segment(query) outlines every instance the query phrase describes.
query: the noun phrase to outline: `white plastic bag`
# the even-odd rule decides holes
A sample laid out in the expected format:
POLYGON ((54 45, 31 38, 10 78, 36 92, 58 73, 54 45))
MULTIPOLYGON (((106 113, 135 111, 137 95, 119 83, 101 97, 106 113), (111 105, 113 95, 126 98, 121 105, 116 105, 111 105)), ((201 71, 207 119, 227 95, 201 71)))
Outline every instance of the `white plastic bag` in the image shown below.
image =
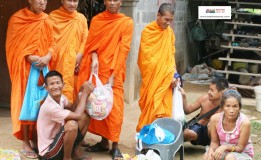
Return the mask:
POLYGON ((152 150, 148 150, 147 154, 146 152, 146 158, 147 156, 148 160, 161 160, 161 157, 156 153, 152 150))
POLYGON ((155 153, 153 149, 148 149, 147 153, 135 155, 137 156, 133 158, 135 159, 138 160, 161 160, 161 158, 156 152, 155 153))
POLYGON ((165 139, 166 135, 162 128, 160 126, 159 128, 157 124, 155 124, 155 135, 158 141, 161 142, 165 139))
POLYGON ((142 154, 138 154, 135 158, 137 159, 135 160, 150 160, 145 156, 147 155, 142 154))
POLYGON ((98 120, 102 120, 106 118, 109 114, 112 108, 113 102, 113 91, 111 85, 107 84, 103 85, 102 83, 96 74, 92 73, 90 77, 89 81, 91 81, 93 76, 95 77, 96 81, 96 86, 92 93, 90 95, 88 99, 87 106, 87 111, 90 116, 94 119, 98 120))
POLYGON ((186 118, 185 115, 183 107, 183 100, 182 95, 179 89, 180 87, 180 83, 178 83, 176 87, 172 90, 175 90, 173 91, 172 104, 172 117, 176 120, 182 123, 182 124, 184 123, 186 118))

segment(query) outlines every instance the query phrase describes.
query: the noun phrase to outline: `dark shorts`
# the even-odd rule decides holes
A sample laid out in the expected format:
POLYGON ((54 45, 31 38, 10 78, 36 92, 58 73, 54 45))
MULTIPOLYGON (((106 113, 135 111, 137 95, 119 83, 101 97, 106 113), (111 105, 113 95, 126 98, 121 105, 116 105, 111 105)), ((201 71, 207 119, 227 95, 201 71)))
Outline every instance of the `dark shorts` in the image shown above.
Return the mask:
MULTIPOLYGON (((64 151, 64 146, 63 139, 65 134, 64 130, 64 126, 62 126, 61 130, 58 132, 52 143, 49 148, 49 150, 45 153, 46 154, 39 159, 43 160, 61 160, 63 159, 64 151)), ((84 138, 79 129, 78 130, 78 134, 74 143, 73 150, 75 149, 84 138)))
POLYGON ((198 139, 193 141, 189 141, 192 143, 190 144, 197 145, 201 145, 205 146, 210 145, 210 140, 208 134, 208 128, 207 126, 196 123, 196 124, 193 125, 188 128, 191 130, 192 130, 197 133, 198 137, 198 139))

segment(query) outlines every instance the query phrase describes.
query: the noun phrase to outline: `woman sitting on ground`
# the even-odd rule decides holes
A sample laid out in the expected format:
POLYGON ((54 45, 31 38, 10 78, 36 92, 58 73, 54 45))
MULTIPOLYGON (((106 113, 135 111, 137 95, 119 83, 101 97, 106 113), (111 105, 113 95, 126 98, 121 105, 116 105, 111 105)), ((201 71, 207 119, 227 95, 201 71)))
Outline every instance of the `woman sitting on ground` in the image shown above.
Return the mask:
POLYGON ((244 114, 240 112, 241 106, 241 96, 236 89, 229 89, 224 92, 222 99, 221 106, 224 112, 215 114, 211 117, 210 124, 211 142, 209 150, 204 154, 203 159, 206 160, 252 160, 254 153, 253 147, 252 143, 250 139, 250 120, 244 114))

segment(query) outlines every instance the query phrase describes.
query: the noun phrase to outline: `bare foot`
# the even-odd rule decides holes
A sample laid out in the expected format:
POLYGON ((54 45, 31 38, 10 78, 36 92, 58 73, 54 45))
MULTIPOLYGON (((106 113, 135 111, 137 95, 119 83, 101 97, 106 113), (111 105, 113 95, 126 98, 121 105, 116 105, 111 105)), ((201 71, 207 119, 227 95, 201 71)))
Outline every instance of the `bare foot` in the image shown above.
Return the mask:
POLYGON ((23 150, 27 151, 32 152, 34 151, 31 146, 30 143, 30 142, 23 141, 23 145, 22 143, 23 150))
POLYGON ((79 147, 76 149, 75 150, 73 154, 73 160, 90 160, 93 159, 86 154, 88 153, 86 153, 79 147))
POLYGON ((37 143, 31 140, 30 141, 30 145, 33 151, 34 150, 37 154, 38 152, 38 148, 37 143))
POLYGON ((31 143, 27 141, 23 141, 22 148, 24 149, 20 150, 20 153, 24 155, 25 157, 33 159, 37 158, 38 156, 32 148, 30 144, 31 143))

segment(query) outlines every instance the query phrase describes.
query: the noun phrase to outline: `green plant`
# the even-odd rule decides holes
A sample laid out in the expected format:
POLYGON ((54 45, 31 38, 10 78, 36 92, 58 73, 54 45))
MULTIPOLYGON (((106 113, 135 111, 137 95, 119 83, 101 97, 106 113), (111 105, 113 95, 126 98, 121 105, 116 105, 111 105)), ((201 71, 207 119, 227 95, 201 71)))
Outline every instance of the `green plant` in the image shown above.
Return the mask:
POLYGON ((251 133, 256 134, 261 134, 261 122, 258 122, 254 120, 252 120, 251 123, 251 133))
POLYGON ((256 160, 261 160, 261 153, 255 153, 254 158, 256 160))

